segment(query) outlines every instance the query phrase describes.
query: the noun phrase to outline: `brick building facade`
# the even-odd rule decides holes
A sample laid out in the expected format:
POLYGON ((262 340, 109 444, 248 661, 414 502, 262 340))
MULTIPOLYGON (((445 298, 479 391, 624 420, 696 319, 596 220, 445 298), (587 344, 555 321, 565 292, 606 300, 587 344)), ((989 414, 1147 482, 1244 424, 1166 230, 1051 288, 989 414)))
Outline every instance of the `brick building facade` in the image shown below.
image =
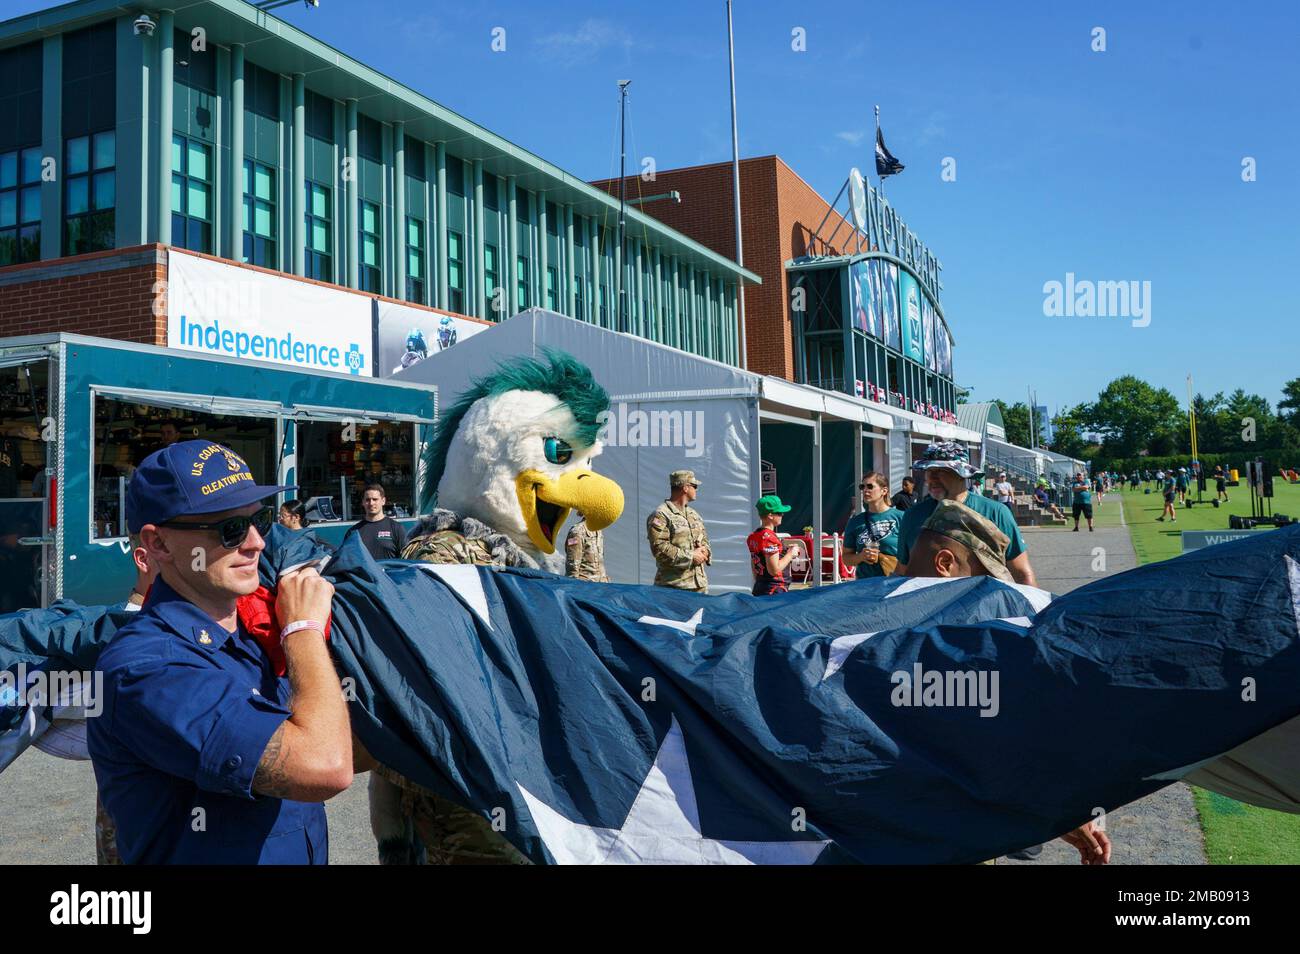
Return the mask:
MULTIPOLYGON (((775 154, 741 160, 740 167, 745 268, 761 276, 762 284, 744 289, 748 366, 750 371, 796 380, 786 261, 809 253, 810 238, 831 209, 828 202, 775 154)), ((663 198, 636 207, 727 258, 736 258, 731 162, 725 162, 657 172, 652 183, 633 176, 626 179, 627 198, 678 191, 682 195, 680 204, 663 198)), ((593 181, 596 187, 617 196, 619 179, 593 181)), ((818 254, 843 254, 849 250, 818 244, 818 254)), ((844 241, 850 231, 843 228, 837 241, 844 241)))
POLYGON ((155 291, 166 278, 166 249, 161 245, 148 245, 0 268, 0 338, 62 332, 88 335, 162 346, 166 344, 167 312, 154 308, 155 291))

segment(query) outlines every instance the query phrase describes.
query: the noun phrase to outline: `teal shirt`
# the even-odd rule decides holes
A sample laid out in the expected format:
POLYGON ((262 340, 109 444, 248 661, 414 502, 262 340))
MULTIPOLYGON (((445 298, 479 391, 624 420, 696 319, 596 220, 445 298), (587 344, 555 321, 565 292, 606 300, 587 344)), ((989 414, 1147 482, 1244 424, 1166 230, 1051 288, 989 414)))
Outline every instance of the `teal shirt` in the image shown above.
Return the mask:
POLYGON ((1088 506, 1092 504, 1092 492, 1086 483, 1076 483, 1072 488, 1074 495, 1074 502, 1084 506, 1088 506))
MULTIPOLYGON (((1010 509, 1006 505, 973 492, 968 492, 963 504, 992 521, 1009 539, 1006 559, 1008 563, 1026 551, 1024 541, 1010 509)), ((932 497, 927 496, 923 501, 903 513, 898 533, 898 555, 900 564, 907 564, 911 551, 923 525, 936 508, 938 502, 932 497)))
MULTIPOLYGON (((898 556, 899 527, 905 515, 903 511, 891 507, 879 513, 862 512, 852 516, 847 523, 844 532, 845 547, 856 553, 862 551, 868 542, 875 541, 883 555, 898 556)), ((857 566, 857 577, 884 575, 879 564, 862 563, 857 566)))

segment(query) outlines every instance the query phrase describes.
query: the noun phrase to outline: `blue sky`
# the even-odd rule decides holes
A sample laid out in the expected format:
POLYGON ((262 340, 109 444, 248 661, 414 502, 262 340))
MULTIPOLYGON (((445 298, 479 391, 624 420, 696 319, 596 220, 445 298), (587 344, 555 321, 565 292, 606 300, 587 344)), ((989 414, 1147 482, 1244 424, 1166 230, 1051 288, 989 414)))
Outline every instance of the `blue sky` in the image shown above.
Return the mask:
MULTIPOLYGON (((1193 0, 1175 2, 1059 4, 913 0, 899 4, 738 2, 735 13, 741 153, 746 156, 777 153, 829 200, 854 164, 871 170, 872 104, 879 104, 889 147, 908 168, 886 184, 890 201, 945 265, 943 303, 957 342, 953 358, 958 384, 974 387, 972 399, 1023 399, 1028 385, 1053 409, 1092 398, 1111 377, 1132 372, 1183 396, 1188 371, 1201 392, 1247 387, 1275 402, 1284 379, 1300 375, 1296 282, 1300 213, 1300 70, 1293 48, 1300 29, 1300 4, 1278 0, 1239 6, 1193 0), (1042 285, 1069 272, 1081 279, 1151 282, 1151 322, 1146 328, 1121 318, 1046 318, 1042 285), (956 159, 957 181, 940 180, 943 158, 956 159), (1106 52, 1091 50, 1093 27, 1106 29, 1106 52), (1257 162, 1257 181, 1242 182, 1242 159, 1257 162), (807 51, 791 50, 793 28, 806 30, 807 51)), ((405 0, 366 3, 323 0, 320 10, 284 7, 285 19, 585 179, 616 174, 617 79, 630 78, 630 149, 666 168, 730 159, 725 19, 722 0, 646 4, 586 2, 435 4, 405 0), (506 52, 492 51, 492 29, 505 28, 506 52)), ((0 6, 10 16, 47 5, 14 0, 0 6)))

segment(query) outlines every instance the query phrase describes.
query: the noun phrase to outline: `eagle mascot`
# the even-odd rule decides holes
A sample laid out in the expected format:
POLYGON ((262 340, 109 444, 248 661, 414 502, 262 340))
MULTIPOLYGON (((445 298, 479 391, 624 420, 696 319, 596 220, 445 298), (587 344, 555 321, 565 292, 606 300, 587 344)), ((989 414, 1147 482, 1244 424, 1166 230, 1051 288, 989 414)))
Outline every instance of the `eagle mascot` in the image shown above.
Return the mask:
MULTIPOLYGON (((499 365, 493 374, 477 380, 440 419, 437 435, 421 458, 421 510, 437 505, 416 527, 401 556, 431 563, 523 566, 563 574, 564 556, 556 551, 556 540, 572 510, 580 511, 593 532, 609 526, 621 515, 625 499, 617 483, 592 471, 592 461, 602 450, 598 436, 602 415, 609 407, 608 396, 586 367, 567 354, 546 351, 544 359, 518 358, 499 365)), ((522 863, 526 860, 484 818, 381 766, 370 774, 370 813, 381 864, 522 863)))

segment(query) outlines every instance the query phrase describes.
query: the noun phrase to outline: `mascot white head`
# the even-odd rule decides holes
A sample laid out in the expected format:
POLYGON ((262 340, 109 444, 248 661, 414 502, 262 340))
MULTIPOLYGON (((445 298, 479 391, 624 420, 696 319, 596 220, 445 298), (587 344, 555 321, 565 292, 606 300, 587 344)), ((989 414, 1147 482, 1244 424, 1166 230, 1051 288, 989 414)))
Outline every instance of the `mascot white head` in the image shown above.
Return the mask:
POLYGON ((491 376, 477 380, 440 418, 438 433, 425 455, 422 500, 428 500, 436 490, 436 507, 479 521, 507 537, 541 567, 554 570, 562 564, 562 555, 556 553, 556 538, 572 510, 582 511, 590 530, 600 530, 612 524, 622 513, 624 501, 620 486, 590 469, 592 461, 602 450, 598 434, 610 400, 589 369, 567 354, 547 351, 544 361, 524 357, 500 364, 491 376))

